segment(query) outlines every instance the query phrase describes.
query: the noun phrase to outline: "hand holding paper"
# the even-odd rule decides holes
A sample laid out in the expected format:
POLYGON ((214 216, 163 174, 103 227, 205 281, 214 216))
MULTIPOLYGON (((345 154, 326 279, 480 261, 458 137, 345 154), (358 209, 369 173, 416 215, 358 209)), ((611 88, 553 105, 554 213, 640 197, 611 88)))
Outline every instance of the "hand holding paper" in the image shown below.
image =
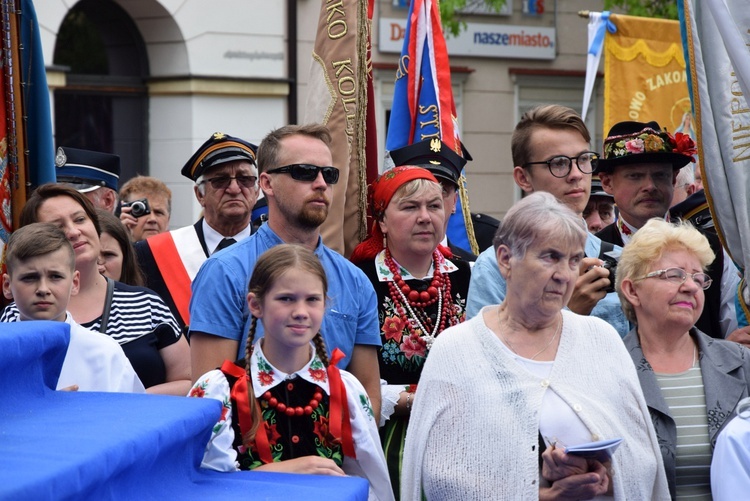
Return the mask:
POLYGON ((565 453, 571 455, 582 457, 588 459, 594 459, 602 463, 607 462, 623 440, 622 438, 615 438, 617 439, 612 439, 586 443, 568 447, 565 447, 565 453))

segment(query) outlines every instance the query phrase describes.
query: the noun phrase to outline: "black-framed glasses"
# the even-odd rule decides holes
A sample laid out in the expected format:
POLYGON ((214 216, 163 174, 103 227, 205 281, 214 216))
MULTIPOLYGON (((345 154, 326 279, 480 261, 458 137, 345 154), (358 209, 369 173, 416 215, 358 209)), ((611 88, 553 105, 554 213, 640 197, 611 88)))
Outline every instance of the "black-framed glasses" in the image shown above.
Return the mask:
POLYGON ((686 281, 688 276, 690 276, 695 284, 705 290, 709 288, 712 283, 712 280, 708 274, 702 272, 690 274, 681 268, 674 267, 666 269, 658 270, 649 273, 635 280, 642 280, 648 278, 657 277, 678 284, 682 284, 686 281))
POLYGON ((213 188, 218 190, 228 188, 230 185, 232 180, 236 180, 239 186, 249 189, 255 187, 257 182, 257 177, 246 175, 240 175, 236 176, 218 176, 216 177, 203 179, 202 183, 210 183, 213 188))
POLYGON ((339 169, 331 166, 326 166, 322 167, 309 164, 291 164, 266 171, 268 174, 283 173, 289 173, 293 179, 300 181, 311 182, 315 180, 320 172, 326 184, 332 185, 337 183, 339 178, 339 169))
POLYGON ((546 164, 550 172, 554 177, 563 178, 567 176, 571 171, 574 160, 579 170, 585 174, 591 174, 596 169, 600 157, 597 152, 587 151, 580 154, 576 157, 570 157, 563 155, 557 155, 545 161, 535 162, 526 162, 524 166, 539 164, 546 164))

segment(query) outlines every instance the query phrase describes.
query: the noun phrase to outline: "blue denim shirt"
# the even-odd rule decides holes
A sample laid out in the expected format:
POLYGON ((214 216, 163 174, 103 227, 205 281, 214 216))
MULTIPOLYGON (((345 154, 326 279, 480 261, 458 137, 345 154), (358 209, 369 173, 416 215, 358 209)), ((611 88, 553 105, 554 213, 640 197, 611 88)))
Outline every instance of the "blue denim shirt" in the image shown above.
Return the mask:
MULTIPOLYGON (((239 341, 237 358, 243 358, 251 317, 246 299, 249 280, 255 263, 263 252, 284 242, 264 223, 255 234, 213 255, 204 262, 192 284, 192 297, 190 303, 190 330, 239 341)), ((381 346, 380 331, 377 313, 377 302, 374 288, 363 272, 338 253, 324 246, 320 238, 315 251, 325 270, 328 282, 328 297, 325 314, 321 330, 329 352, 336 348, 342 349, 346 356, 338 366, 343 369, 348 365, 355 344, 381 346)), ((255 339, 262 337, 263 327, 258 321, 255 339)))

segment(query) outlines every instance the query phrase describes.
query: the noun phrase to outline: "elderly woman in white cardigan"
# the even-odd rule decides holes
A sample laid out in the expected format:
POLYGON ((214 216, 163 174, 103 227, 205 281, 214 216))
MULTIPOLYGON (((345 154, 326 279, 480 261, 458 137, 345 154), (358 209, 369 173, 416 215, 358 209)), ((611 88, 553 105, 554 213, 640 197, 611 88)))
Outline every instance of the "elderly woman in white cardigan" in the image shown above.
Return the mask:
POLYGON ((655 433, 632 361, 615 330, 599 318, 580 316, 564 309, 579 275, 586 235, 583 220, 547 193, 536 192, 516 204, 506 216, 494 242, 500 270, 507 283, 507 295, 502 305, 487 306, 472 320, 446 330, 434 343, 415 397, 407 436, 402 481, 402 499, 418 501, 423 494, 428 500, 453 499, 577 499, 670 499, 655 433), (622 437, 623 442, 606 463, 563 453, 566 446, 622 437))

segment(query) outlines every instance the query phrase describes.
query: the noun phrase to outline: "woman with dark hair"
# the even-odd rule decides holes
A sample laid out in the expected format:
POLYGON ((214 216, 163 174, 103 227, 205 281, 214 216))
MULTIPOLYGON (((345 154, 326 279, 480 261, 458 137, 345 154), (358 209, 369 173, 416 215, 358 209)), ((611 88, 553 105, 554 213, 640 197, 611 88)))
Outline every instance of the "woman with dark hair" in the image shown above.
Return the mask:
POLYGON ((96 209, 101 226, 99 272, 103 275, 116 281, 135 286, 145 286, 145 281, 135 256, 135 251, 123 223, 110 212, 102 209, 96 209))
MULTIPOLYGON (((100 252, 100 225, 99 218, 91 202, 83 195, 70 186, 50 183, 39 187, 28 200, 21 214, 21 226, 37 222, 53 223, 62 229, 75 250, 76 268, 80 275, 80 293, 71 297, 67 309, 78 323, 91 330, 103 332, 119 342, 148 392, 178 395, 184 396, 189 391, 191 379, 189 347, 169 309, 160 297, 148 289, 131 286, 105 278, 99 272, 98 263, 100 252)), ((14 303, 3 311, 0 322, 17 320, 19 313, 14 303)))

